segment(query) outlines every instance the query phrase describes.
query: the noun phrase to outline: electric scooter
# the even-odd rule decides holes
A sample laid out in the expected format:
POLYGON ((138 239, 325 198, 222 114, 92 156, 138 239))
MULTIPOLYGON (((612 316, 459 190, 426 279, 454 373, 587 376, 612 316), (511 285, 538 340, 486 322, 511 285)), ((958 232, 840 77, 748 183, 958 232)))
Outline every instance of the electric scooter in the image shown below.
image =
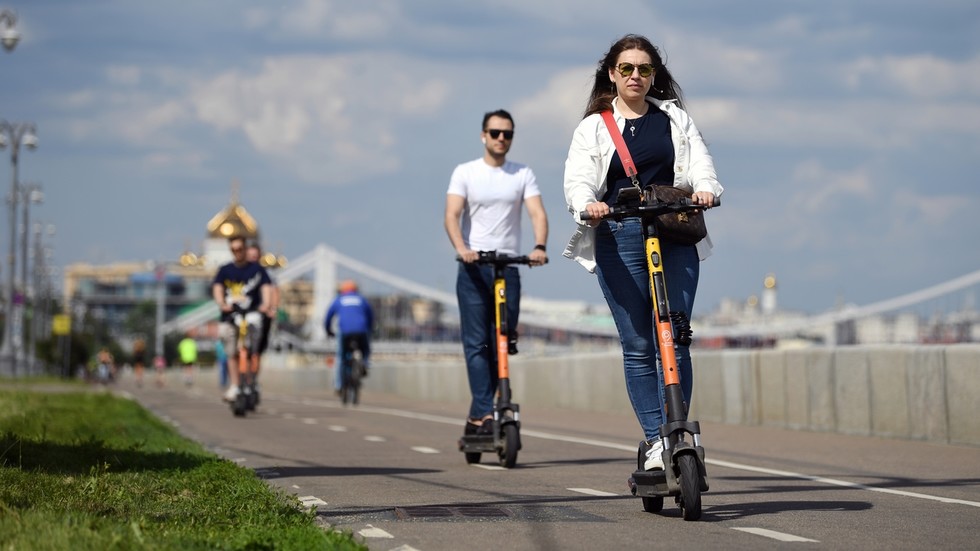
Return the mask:
POLYGON ((464 452, 467 464, 479 463, 482 453, 498 453, 500 465, 506 468, 513 468, 516 463, 518 452, 521 448, 519 404, 513 403, 509 375, 509 327, 507 319, 505 269, 508 265, 531 264, 528 256, 515 256, 500 254, 495 251, 479 251, 479 257, 474 263, 493 265, 494 289, 494 321, 496 353, 492 355, 491 363, 495 362, 498 374, 498 391, 492 414, 493 434, 482 434, 464 435, 458 442, 459 450, 464 452))
MULTIPOLYGON (((662 367, 666 421, 660 428, 660 437, 663 443, 662 460, 666 470, 644 470, 645 457, 643 446, 638 452, 637 469, 628 480, 632 495, 641 497, 644 510, 648 512, 659 512, 663 509, 664 497, 673 496, 685 520, 698 520, 702 514, 701 493, 708 491, 704 458, 704 449, 701 445, 699 422, 687 420, 688 407, 683 398, 675 353, 676 344, 689 345, 691 337, 690 322, 682 312, 670 312, 659 237, 655 222, 658 216, 673 212, 686 212, 705 208, 685 198, 675 202, 644 201, 639 186, 621 189, 614 204, 603 218, 618 220, 629 217, 639 217, 643 223, 647 266, 650 279, 652 305, 662 367)), ((592 219, 586 211, 579 214, 582 220, 592 219)), ((716 198, 713 206, 720 206, 720 201, 716 198)))
POLYGON ((259 357, 259 348, 261 337, 261 328, 262 320, 261 313, 254 311, 246 311, 236 303, 233 307, 233 317, 239 329, 238 344, 238 391, 235 400, 230 403, 233 414, 237 417, 244 417, 247 411, 254 411, 259 400, 258 392, 255 379, 259 357))

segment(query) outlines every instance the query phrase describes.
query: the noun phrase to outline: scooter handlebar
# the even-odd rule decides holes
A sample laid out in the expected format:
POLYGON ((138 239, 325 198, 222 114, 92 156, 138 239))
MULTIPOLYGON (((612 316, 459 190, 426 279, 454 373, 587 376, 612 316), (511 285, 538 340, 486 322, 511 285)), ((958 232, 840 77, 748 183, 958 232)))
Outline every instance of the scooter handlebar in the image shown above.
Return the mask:
MULTIPOLYGON (((531 265, 530 257, 526 255, 514 256, 495 252, 497 251, 478 251, 478 258, 472 263, 479 264, 504 265, 520 264, 531 265)), ((463 258, 457 255, 456 260, 463 263, 463 258)))
MULTIPOLYGON (((610 210, 608 214, 597 219, 608 218, 618 216, 630 216, 634 213, 639 214, 644 212, 644 210, 651 211, 661 210, 661 212, 651 212, 651 214, 660 215, 669 212, 676 212, 706 208, 702 205, 696 205, 688 198, 684 198, 675 202, 667 203, 663 203, 647 206, 643 205, 637 206, 609 206, 610 210)), ((584 221, 587 221, 596 219, 588 211, 580 211, 579 218, 584 221)), ((716 196, 709 208, 722 206, 720 198, 716 196)))

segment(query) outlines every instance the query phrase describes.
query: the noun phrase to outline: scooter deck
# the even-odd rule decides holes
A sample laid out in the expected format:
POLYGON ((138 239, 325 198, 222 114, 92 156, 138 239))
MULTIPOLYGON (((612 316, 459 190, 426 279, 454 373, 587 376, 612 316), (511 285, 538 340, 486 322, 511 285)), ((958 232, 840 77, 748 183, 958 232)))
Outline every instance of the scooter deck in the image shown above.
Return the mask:
POLYGON ((497 451, 494 435, 464 435, 458 440, 459 450, 463 452, 470 453, 480 452, 481 453, 497 451))
POLYGON ((661 470, 644 471, 638 470, 631 475, 629 482, 631 493, 638 497, 645 497, 666 496, 671 495, 667 482, 665 471, 661 470))

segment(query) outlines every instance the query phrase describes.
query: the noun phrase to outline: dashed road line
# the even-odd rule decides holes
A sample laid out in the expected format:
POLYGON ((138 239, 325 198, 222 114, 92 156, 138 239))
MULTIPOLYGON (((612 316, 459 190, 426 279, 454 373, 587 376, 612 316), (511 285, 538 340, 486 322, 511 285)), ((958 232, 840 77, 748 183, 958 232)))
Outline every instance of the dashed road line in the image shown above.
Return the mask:
MULTIPOLYGON (((871 486, 835 479, 779 470, 769 469, 749 465, 714 459, 705 459, 706 464, 737 470, 762 473, 781 477, 801 479, 828 485, 847 487, 894 495, 935 501, 943 503, 966 505, 980 508, 980 502, 971 501, 871 486)), ((522 429, 520 434, 524 437, 530 437, 585 445, 635 453, 637 445, 629 445, 593 439, 522 429)), ((361 404, 358 409, 365 412, 451 425, 459 425, 459 419, 437 415, 420 413, 389 408, 375 407, 361 404)), ((310 403, 334 408, 339 407, 336 403, 325 401, 311 401, 310 403)), ((502 467, 474 464, 473 466, 494 470, 503 469, 502 467)))
POLYGON ((589 488, 567 488, 567 490, 588 495, 603 497, 609 497, 618 496, 619 494, 597 490, 589 488))
POLYGON ((310 508, 327 505, 327 502, 320 499, 315 496, 303 496, 297 498, 302 504, 308 508, 310 508))
POLYGON ((386 442, 386 438, 381 436, 373 435, 368 435, 363 437, 365 441, 374 442, 386 442))
POLYGON ((437 454, 441 452, 434 448, 422 446, 415 446, 410 448, 418 453, 429 454, 437 454))
POLYGON ((818 540, 811 539, 790 534, 775 531, 761 528, 741 527, 733 527, 732 529, 769 538, 784 542, 810 542, 819 543, 818 540))
POLYGON ((506 470, 504 467, 497 465, 475 463, 470 466, 487 470, 499 471, 506 470))
POLYGON ((394 537, 389 533, 382 529, 373 526, 367 523, 367 528, 362 529, 358 531, 358 534, 366 538, 383 538, 390 539, 394 537))
POLYGON ((346 426, 336 425, 329 425, 328 429, 334 432, 347 432, 348 428, 346 426))
POLYGON ((313 418, 304 418, 300 421, 304 424, 313 425, 318 424, 318 420, 313 418))

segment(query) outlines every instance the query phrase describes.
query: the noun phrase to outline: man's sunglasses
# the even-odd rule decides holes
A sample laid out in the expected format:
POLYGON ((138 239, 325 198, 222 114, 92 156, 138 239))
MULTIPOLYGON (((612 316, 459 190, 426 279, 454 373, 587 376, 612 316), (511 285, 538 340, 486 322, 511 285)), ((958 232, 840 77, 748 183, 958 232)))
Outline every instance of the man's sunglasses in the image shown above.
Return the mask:
POLYGON ((505 140, 511 140, 514 135, 514 130, 487 129, 486 131, 492 139, 498 139, 502 133, 505 140))
POLYGON ((651 76, 654 71, 653 65, 648 63, 637 65, 625 62, 617 65, 616 69, 624 78, 633 75, 634 70, 638 70, 641 77, 646 78, 651 76))

